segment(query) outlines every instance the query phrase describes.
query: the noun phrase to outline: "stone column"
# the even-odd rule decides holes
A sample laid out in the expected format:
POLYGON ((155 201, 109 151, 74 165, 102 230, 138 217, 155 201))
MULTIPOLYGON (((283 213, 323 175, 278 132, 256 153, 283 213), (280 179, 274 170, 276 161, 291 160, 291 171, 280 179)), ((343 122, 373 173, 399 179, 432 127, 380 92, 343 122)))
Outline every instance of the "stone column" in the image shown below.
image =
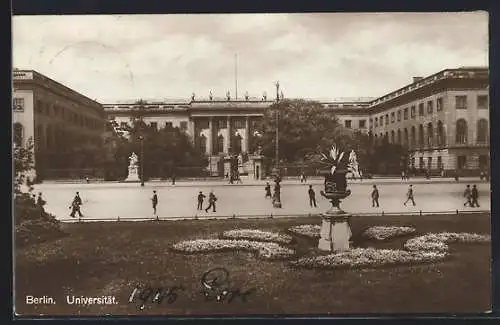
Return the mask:
POLYGON ((231 141, 232 128, 231 127, 231 118, 229 115, 227 118, 227 122, 226 135, 224 145, 224 152, 225 154, 229 154, 230 153, 231 141))
POLYGON ((190 137, 193 144, 195 143, 195 129, 196 131, 195 124, 195 120, 193 119, 189 119, 188 124, 188 134, 190 137))
POLYGON ((251 135, 250 124, 250 118, 251 117, 247 116, 245 118, 245 138, 243 152, 249 153, 250 149, 250 139, 251 135))
POLYGON ((209 117, 209 127, 207 143, 207 153, 208 155, 212 155, 214 150, 214 124, 213 117, 209 117))

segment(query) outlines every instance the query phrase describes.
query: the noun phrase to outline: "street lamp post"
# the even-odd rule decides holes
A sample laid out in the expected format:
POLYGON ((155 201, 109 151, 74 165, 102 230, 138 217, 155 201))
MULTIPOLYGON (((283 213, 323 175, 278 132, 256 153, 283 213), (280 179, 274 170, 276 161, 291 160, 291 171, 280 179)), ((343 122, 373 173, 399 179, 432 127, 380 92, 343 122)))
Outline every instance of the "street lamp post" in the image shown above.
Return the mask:
MULTIPOLYGON (((281 179, 279 167, 279 126, 278 127, 279 119, 279 114, 278 105, 276 107, 276 137, 275 142, 276 140, 275 157, 275 166, 274 170, 275 182, 274 194, 273 203, 273 207, 277 208, 281 208, 282 206, 280 198, 281 187, 280 183, 281 179)), ((276 81, 276 104, 280 104, 279 103, 279 81, 276 81)))
POLYGON ((141 186, 144 186, 144 172, 143 174, 144 168, 144 148, 143 141, 144 143, 144 138, 141 134, 139 137, 141 148, 141 161, 140 165, 141 169, 141 186))

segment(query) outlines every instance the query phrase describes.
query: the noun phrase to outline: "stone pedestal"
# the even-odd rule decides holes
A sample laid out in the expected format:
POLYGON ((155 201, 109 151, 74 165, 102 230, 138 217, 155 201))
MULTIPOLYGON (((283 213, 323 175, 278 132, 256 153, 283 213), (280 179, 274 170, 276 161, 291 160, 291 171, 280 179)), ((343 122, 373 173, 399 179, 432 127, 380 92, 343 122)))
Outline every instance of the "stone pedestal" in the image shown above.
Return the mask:
MULTIPOLYGON (((351 215, 342 210, 339 206, 340 204, 340 200, 350 195, 351 191, 344 188, 340 191, 335 190, 328 193, 321 191, 321 195, 329 199, 332 205, 331 208, 322 214, 322 222, 318 247, 320 250, 334 252, 346 251, 350 249, 350 239, 352 235, 350 224, 351 215)), ((327 182, 325 187, 332 185, 327 182)))
POLYGON ((259 155, 253 155, 249 156, 249 166, 248 171, 249 175, 252 179, 259 180, 265 179, 265 174, 262 165, 263 156, 259 155))
POLYGON ((225 158, 224 156, 224 178, 225 176, 226 175, 231 176, 231 158, 230 156, 226 156, 225 158))
POLYGON ((350 215, 344 212, 344 214, 340 214, 335 216, 328 215, 326 214, 322 215, 322 224, 320 234, 321 237, 319 241, 318 248, 323 251, 330 251, 337 252, 346 251, 350 249, 350 239, 352 234, 349 221, 350 215))
POLYGON ((128 169, 128 176, 125 180, 125 182, 140 182, 140 180, 138 170, 138 166, 129 166, 128 169))

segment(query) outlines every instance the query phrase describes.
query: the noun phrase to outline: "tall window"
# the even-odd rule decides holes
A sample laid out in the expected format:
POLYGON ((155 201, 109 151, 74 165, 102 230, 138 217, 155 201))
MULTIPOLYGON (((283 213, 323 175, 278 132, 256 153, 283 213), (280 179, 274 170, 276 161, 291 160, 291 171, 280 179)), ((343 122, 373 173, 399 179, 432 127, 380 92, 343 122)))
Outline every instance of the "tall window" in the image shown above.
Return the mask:
POLYGON ((431 170, 432 164, 432 157, 428 157, 428 164, 427 169, 430 170, 431 170))
POLYGON ((422 124, 419 125, 418 137, 419 139, 418 144, 421 146, 425 145, 424 144, 424 128, 422 124))
POLYGON ((245 120, 241 119, 235 119, 235 120, 234 124, 236 129, 244 129, 245 127, 245 120))
POLYGON ((409 144, 409 138, 408 129, 406 128, 404 129, 403 144, 404 146, 408 146, 409 144))
POLYGON ((219 153, 223 153, 224 151, 224 137, 221 135, 219 135, 217 139, 217 145, 216 152, 219 153))
POLYGON ((440 146, 446 145, 445 144, 445 136, 443 124, 441 121, 438 121, 437 126, 437 145, 440 146))
POLYGON ((391 112, 391 123, 394 123, 395 121, 395 112, 391 112))
POLYGON ((201 135, 199 139, 199 147, 201 152, 206 153, 207 147, 207 137, 206 139, 205 135, 201 135))
POLYGON ((466 167, 466 156, 457 156, 457 168, 460 169, 465 169, 466 167))
POLYGON ((419 114, 419 116, 424 116, 424 103, 420 103, 418 106, 419 114))
POLYGON ((385 124, 388 125, 389 123, 389 116, 387 113, 385 116, 385 124))
POLYGON ((427 104, 427 112, 428 114, 432 114, 433 112, 433 101, 428 101, 427 104))
POLYGON ((444 98, 440 97, 438 99, 437 97, 436 104, 436 109, 437 111, 441 111, 443 108, 443 99, 444 98))
POLYGON ((13 110, 16 111, 24 111, 25 104, 24 99, 25 98, 14 98, 13 101, 13 110))
POLYGON ((401 121, 401 110, 398 110, 397 113, 397 120, 398 122, 401 121))
POLYGON ((400 144, 401 144, 401 131, 399 128, 397 131, 397 143, 400 144))
POLYGON ((459 144, 466 144, 467 142, 467 122, 463 119, 458 119, 456 123, 456 143, 459 144))
POLYGON ((442 158, 443 157, 439 156, 437 158, 437 167, 440 171, 441 170, 443 166, 442 163, 442 158))
POLYGON ((187 121, 181 121, 180 124, 180 130, 182 131, 186 131, 187 129, 187 121))
POLYGON ((456 109, 467 109, 467 96, 455 96, 455 105, 456 109))
POLYGON ((379 118, 375 117, 374 122, 375 127, 379 126, 378 125, 378 119, 379 118))
POLYGON ((345 127, 347 128, 351 128, 352 126, 352 121, 350 120, 345 120, 345 127))
POLYGON ((407 120, 408 118, 408 107, 404 108, 404 120, 407 120))
POLYGON ((218 121, 217 119, 217 123, 218 129, 225 129, 227 126, 227 120, 223 119, 219 119, 218 121))
POLYGON ((14 123, 13 128, 13 136, 14 144, 18 145, 16 146, 21 146, 23 142, 23 134, 24 132, 22 124, 18 123, 14 123))
POLYGON ((488 96, 486 95, 478 95, 477 98, 477 105, 478 109, 488 109, 488 96))
POLYGON ((411 140, 410 142, 412 146, 415 146, 416 144, 416 130, 415 126, 412 126, 411 129, 411 140))
POLYGON ((422 169, 424 168, 424 159, 423 157, 419 157, 419 168, 422 169))
POLYGON ((383 126, 384 118, 383 114, 381 117, 380 115, 380 126, 383 126))
POLYGON ((395 133, 393 129, 391 132, 391 143, 395 143, 395 133))
POLYGON ((151 128, 157 130, 158 126, 158 123, 156 122, 151 122, 150 124, 151 128))
POLYGON ((433 144, 433 128, 432 123, 428 123, 427 126, 427 144, 428 146, 432 146, 433 144))
POLYGON ((488 141, 488 121, 485 119, 479 119, 477 123, 477 142, 480 143, 487 143, 488 141))
POLYGON ((366 120, 359 120, 359 128, 362 129, 366 128, 366 120))
POLYGON ((411 118, 415 118, 416 116, 416 108, 415 106, 411 106, 411 118))

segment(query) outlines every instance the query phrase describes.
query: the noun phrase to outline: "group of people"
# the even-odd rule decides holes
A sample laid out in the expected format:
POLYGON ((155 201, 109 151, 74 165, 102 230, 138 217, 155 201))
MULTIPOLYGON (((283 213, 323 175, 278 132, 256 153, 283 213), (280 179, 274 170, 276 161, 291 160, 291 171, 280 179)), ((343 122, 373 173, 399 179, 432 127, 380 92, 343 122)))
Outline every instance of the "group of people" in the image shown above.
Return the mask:
MULTIPOLYGON (((469 205, 471 207, 479 207, 478 198, 479 194, 476 185, 473 186, 471 190, 470 185, 466 185, 466 188, 464 192, 464 196, 466 200, 463 205, 465 206, 469 205)), ((373 189, 371 195, 372 203, 372 207, 379 207, 379 199, 380 195, 377 186, 373 184, 373 189)), ((406 200, 403 204, 406 206, 409 201, 411 201, 414 207, 416 205, 414 197, 414 193, 412 185, 409 185, 408 191, 406 193, 406 200)))

